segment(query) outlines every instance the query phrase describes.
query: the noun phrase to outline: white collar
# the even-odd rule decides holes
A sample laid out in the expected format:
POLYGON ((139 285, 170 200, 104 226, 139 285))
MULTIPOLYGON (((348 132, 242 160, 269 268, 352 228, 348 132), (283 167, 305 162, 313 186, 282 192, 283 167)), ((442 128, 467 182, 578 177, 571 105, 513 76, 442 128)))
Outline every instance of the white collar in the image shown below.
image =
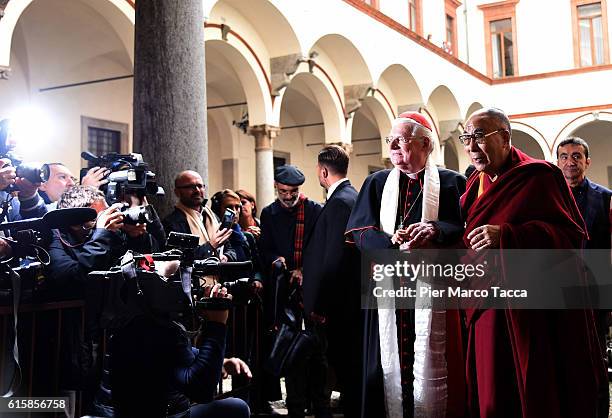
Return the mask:
POLYGON ((347 181, 348 181, 348 178, 345 177, 337 181, 331 185, 327 191, 327 199, 329 199, 333 193, 342 182, 347 181))

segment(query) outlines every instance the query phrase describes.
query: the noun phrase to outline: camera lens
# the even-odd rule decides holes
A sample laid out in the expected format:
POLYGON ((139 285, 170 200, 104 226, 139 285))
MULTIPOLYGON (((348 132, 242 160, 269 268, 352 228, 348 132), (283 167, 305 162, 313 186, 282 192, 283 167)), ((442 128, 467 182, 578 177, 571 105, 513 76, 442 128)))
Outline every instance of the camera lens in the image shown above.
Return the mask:
POLYGON ((48 180, 49 174, 49 167, 46 165, 42 165, 38 163, 24 163, 16 167, 16 176, 26 179, 32 183, 40 183, 48 180))

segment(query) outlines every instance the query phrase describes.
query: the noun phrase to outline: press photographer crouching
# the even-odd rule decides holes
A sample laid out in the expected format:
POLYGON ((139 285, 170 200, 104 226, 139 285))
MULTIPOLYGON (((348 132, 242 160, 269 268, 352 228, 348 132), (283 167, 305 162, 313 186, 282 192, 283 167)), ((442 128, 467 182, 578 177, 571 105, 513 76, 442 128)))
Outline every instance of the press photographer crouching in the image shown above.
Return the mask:
MULTIPOLYGON (((213 400, 217 384, 220 379, 224 362, 227 309, 205 309, 200 306, 197 310, 204 321, 203 331, 199 339, 198 348, 193 347, 185 329, 167 317, 160 315, 141 315, 134 318, 126 325, 113 333, 109 346, 112 366, 110 376, 115 417, 125 418, 148 417, 237 418, 250 417, 249 408, 243 400, 232 398, 213 400)), ((208 297, 221 299, 228 298, 225 288, 216 284, 208 287, 208 297)))

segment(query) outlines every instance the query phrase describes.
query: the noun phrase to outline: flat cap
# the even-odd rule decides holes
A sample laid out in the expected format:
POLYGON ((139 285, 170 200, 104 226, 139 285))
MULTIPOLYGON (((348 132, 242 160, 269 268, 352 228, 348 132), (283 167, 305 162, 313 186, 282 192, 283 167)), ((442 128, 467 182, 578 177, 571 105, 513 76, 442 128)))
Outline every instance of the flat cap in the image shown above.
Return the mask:
POLYGON ((296 166, 290 165, 284 165, 276 168, 274 175, 274 180, 278 183, 290 186, 299 186, 303 184, 305 180, 305 176, 296 166))

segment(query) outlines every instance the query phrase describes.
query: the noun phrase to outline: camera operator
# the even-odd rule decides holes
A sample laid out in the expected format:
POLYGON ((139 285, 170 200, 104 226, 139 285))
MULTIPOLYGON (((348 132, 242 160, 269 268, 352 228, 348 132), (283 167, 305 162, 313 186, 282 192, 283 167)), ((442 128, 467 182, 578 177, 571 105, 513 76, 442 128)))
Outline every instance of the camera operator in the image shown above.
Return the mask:
POLYGON ((258 290, 262 288, 262 281, 258 250, 254 236, 250 233, 242 230, 238 222, 241 209, 240 196, 230 189, 225 189, 214 194, 211 199, 211 209, 221 222, 228 210, 234 213, 231 226, 232 234, 229 239, 232 248, 236 254, 236 261, 251 261, 253 264, 253 274, 250 282, 253 288, 258 290))
POLYGON ((223 261, 236 261, 236 254, 228 241, 232 233, 231 229, 220 229, 220 225, 215 215, 206 205, 206 199, 204 198, 205 186, 201 177, 197 172, 188 170, 179 173, 175 179, 175 187, 174 191, 179 200, 173 212, 163 220, 163 223, 166 233, 175 232, 194 234, 199 236, 199 245, 195 251, 195 259, 202 259, 210 257, 218 257, 223 261))
POLYGON ((37 193, 38 184, 23 178, 17 177, 16 170, 10 159, 5 157, 16 147, 15 139, 10 128, 10 120, 6 119, 0 121, 0 208, 0 218, 4 221, 12 221, 29 218, 40 217, 46 213, 44 203, 37 193), (18 187, 17 199, 14 199, 13 194, 9 189, 12 185, 18 187))
MULTIPOLYGON (((166 319, 144 315, 135 317, 124 327, 114 333, 110 341, 110 350, 112 361, 110 376, 115 417, 143 417, 244 418, 250 417, 249 407, 241 400, 232 398, 213 400, 217 384, 220 379, 224 362, 225 341, 228 310, 201 310, 200 315, 206 320, 203 333, 198 349, 193 347, 184 329, 176 323, 166 319), (190 407, 190 402, 198 403, 190 407)), ((227 298, 226 290, 217 284, 210 288, 210 297, 227 298)))
POLYGON ((166 238, 158 217, 149 225, 142 224, 130 225, 124 223, 124 215, 120 210, 124 203, 116 203, 109 207, 102 192, 92 186, 73 186, 63 193, 58 203, 58 208, 92 207, 98 212, 97 220, 85 224, 72 226, 65 230, 55 231, 49 250, 51 261, 49 268, 51 282, 49 286, 63 298, 71 297, 82 298, 88 272, 96 270, 106 270, 115 265, 116 260, 128 250, 133 250, 143 254, 158 251, 166 238))
MULTIPOLYGON (((40 195, 47 205, 47 209, 51 210, 55 209, 62 194, 71 187, 77 185, 77 179, 69 169, 62 163, 57 162, 55 163, 48 163, 49 171, 48 180, 40 185, 38 189, 40 195)), ((92 167, 82 179, 81 186, 92 186, 97 188, 109 182, 107 178, 110 171, 106 168, 102 167, 92 167)))

